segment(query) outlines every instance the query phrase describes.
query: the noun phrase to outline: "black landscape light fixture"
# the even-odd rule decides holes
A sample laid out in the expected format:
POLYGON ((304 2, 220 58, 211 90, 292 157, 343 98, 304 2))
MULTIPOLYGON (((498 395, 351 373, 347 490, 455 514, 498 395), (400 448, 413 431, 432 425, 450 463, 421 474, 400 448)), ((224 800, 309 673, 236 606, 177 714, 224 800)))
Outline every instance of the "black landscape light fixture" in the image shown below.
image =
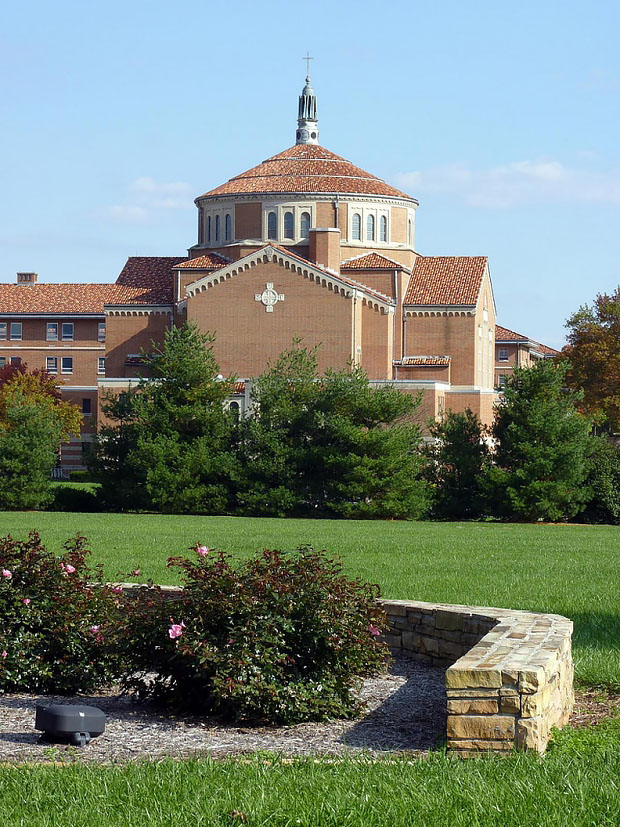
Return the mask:
POLYGON ((43 732, 42 738, 49 741, 67 742, 74 746, 86 746, 92 738, 101 734, 105 731, 106 716, 104 712, 96 707, 67 704, 55 704, 47 706, 36 704, 35 729, 43 732))

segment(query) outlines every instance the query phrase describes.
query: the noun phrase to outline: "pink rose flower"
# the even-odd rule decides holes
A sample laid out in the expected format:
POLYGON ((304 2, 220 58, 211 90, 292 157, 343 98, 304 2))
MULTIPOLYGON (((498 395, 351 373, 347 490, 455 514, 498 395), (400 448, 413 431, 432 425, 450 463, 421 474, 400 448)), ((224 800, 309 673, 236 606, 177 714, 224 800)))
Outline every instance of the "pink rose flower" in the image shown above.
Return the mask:
POLYGON ((201 545, 196 547, 196 552, 199 556, 204 557, 208 555, 210 550, 209 547, 203 546, 205 545, 201 545))
POLYGON ((12 578, 12 573, 10 570, 6 569, 2 569, 2 570, 1 574, 3 578, 10 579, 12 578))
POLYGON ((100 626, 98 625, 94 625, 89 628, 90 633, 95 634, 95 635, 99 633, 100 626))
POLYGON ((115 594, 120 594, 124 591, 123 590, 121 586, 115 586, 112 588, 112 592, 115 594))
POLYGON ((371 624, 371 625, 368 626, 368 629, 369 633, 373 636, 377 636, 381 635, 379 629, 375 626, 371 624))
POLYGON ((27 606, 31 603, 31 599, 27 598, 24 598, 22 602, 27 606))
POLYGON ((1 654, 2 659, 6 659, 7 655, 8 657, 8 652, 5 650, 3 650, 1 654))
POLYGON ((130 572, 130 576, 135 577, 139 576, 141 572, 142 571, 138 568, 130 572))
POLYGON ((172 623, 168 631, 169 637, 173 640, 179 638, 183 635, 183 632, 186 627, 182 620, 180 624, 172 623))

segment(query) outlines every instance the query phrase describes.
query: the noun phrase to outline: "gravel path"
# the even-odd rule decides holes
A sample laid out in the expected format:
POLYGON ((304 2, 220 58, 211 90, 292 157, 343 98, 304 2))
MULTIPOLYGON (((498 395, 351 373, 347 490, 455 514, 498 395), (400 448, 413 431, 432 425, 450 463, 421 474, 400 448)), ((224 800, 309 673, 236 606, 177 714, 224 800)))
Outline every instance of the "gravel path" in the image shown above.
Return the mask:
POLYGON ((355 721, 335 721, 274 728, 226 726, 214 717, 166 716, 148 706, 136 703, 112 690, 97 695, 74 697, 19 695, 0 695, 0 762, 65 760, 102 763, 111 762, 118 763, 143 758, 203 756, 222 757, 266 750, 289 756, 309 754, 340 755, 364 750, 376 755, 388 752, 426 752, 442 741, 445 731, 445 709, 444 670, 397 658, 386 674, 364 682, 360 695, 367 705, 365 713, 355 721), (40 742, 40 733, 34 730, 35 704, 42 701, 46 703, 74 703, 96 706, 104 710, 108 718, 105 732, 82 749, 40 742))

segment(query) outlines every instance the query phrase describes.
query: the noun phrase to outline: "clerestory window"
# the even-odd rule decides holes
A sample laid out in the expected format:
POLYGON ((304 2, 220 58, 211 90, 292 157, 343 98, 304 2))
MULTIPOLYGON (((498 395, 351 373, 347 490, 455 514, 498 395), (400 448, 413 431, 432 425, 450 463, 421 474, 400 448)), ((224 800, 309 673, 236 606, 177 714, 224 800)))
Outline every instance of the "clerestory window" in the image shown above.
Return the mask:
POLYGON ((352 240, 361 240, 361 217, 358 213, 354 213, 352 220, 352 240))

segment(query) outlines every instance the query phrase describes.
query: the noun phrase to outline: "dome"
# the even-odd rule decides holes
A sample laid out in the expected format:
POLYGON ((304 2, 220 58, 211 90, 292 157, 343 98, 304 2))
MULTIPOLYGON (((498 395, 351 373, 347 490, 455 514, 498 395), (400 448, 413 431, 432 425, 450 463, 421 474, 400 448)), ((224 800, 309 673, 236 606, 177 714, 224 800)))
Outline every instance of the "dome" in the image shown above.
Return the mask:
POLYGON ((309 194, 335 194, 392 197, 417 203, 412 197, 390 186, 379 178, 355 166, 344 158, 317 144, 298 144, 264 161, 257 166, 234 177, 222 185, 203 194, 200 198, 235 195, 292 193, 309 194))

